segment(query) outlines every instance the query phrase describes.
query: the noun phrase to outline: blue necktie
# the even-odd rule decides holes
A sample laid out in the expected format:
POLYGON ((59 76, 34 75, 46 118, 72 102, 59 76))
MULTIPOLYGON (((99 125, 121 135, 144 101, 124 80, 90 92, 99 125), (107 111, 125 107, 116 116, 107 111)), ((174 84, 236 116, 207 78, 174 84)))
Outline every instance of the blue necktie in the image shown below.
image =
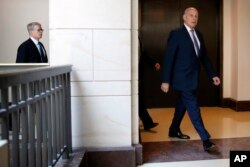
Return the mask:
POLYGON ((194 33, 194 30, 191 30, 192 37, 194 46, 196 53, 197 57, 198 56, 199 50, 199 48, 197 40, 194 33))

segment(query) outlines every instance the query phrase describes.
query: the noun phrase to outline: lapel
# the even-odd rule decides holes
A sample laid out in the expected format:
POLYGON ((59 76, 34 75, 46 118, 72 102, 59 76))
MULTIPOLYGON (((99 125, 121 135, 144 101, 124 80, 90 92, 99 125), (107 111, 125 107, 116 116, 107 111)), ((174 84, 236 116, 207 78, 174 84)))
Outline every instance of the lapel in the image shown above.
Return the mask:
MULTIPOLYGON (((33 41, 29 38, 29 42, 31 46, 34 53, 35 54, 39 55, 40 57, 40 53, 37 47, 33 41)), ((43 44, 41 42, 42 47, 44 51, 44 52, 46 58, 47 56, 46 50, 43 44)))
POLYGON ((38 49, 33 41, 29 38, 29 42, 32 49, 33 53, 40 56, 39 50, 38 49))
POLYGON ((193 43, 192 38, 190 36, 188 31, 184 25, 183 24, 182 30, 187 38, 189 39, 189 41, 193 43))
MULTIPOLYGON (((39 59, 41 59, 41 56, 39 51, 37 47, 33 41, 29 38, 28 40, 31 50, 32 54, 37 55, 35 56, 39 59)), ((48 61, 47 54, 45 49, 43 45, 42 43, 42 45, 44 52, 44 56, 41 61, 47 63, 48 61)))

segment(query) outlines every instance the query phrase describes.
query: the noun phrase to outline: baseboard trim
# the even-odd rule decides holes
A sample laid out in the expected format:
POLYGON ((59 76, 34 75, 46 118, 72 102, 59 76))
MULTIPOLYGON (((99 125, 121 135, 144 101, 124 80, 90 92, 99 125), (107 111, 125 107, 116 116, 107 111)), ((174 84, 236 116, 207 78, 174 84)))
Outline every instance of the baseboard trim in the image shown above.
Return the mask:
POLYGON ((80 165, 83 167, 101 167, 105 166, 112 167, 136 167, 137 165, 141 165, 143 161, 142 152, 142 145, 140 144, 135 144, 137 145, 133 145, 130 147, 104 147, 92 148, 94 147, 84 148, 85 150, 86 148, 86 153, 85 162, 80 165))
POLYGON ((233 99, 229 98, 224 98, 222 102, 222 107, 225 107, 230 108, 238 112, 243 111, 250 111, 250 101, 237 101, 233 99))
POLYGON ((135 148, 136 158, 136 165, 142 165, 143 163, 143 146, 140 144, 134 144, 133 147, 135 148))

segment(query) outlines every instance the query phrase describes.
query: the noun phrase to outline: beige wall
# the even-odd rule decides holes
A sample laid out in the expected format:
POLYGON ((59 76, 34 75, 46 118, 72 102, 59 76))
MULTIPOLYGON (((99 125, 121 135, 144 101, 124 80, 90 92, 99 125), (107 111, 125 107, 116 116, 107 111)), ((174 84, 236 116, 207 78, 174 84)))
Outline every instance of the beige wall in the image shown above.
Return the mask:
POLYGON ((131 79, 132 93, 132 100, 131 98, 132 104, 132 143, 135 144, 139 143, 139 139, 138 135, 139 131, 138 124, 138 100, 138 66, 139 62, 138 57, 138 19, 139 15, 138 14, 139 11, 138 10, 139 7, 138 0, 132 0, 132 29, 131 34, 132 44, 131 57, 132 55, 131 62, 131 67, 132 76, 131 74, 132 80, 131 79))
POLYGON ((224 43, 223 48, 224 55, 223 56, 223 98, 230 98, 234 99, 238 101, 250 100, 250 89, 248 85, 250 84, 250 75, 248 74, 250 70, 250 45, 249 47, 250 41, 250 31, 249 33, 250 26, 249 11, 250 1, 246 0, 224 0, 224 4, 223 11, 224 9, 223 17, 224 21, 223 26, 224 37, 223 42, 224 43))
POLYGON ((50 8, 50 45, 51 65, 66 64, 72 64, 73 68, 71 81, 72 89, 71 93, 72 97, 72 123, 73 147, 89 146, 102 147, 131 146, 132 143, 138 143, 138 122, 136 82, 137 72, 132 70, 137 69, 137 54, 136 45, 137 27, 136 23, 137 11, 136 7, 138 0, 106 0, 102 1, 98 0, 51 0, 49 4, 50 8))
POLYGON ((242 100, 250 100, 250 87, 249 89, 250 81, 250 74, 249 76, 250 68, 250 20, 250 16, 249 12, 250 2, 249 0, 238 0, 237 8, 238 12, 237 21, 238 25, 237 30, 237 34, 238 48, 237 46, 238 54, 238 81, 237 88, 238 90, 237 99, 241 101, 242 100))

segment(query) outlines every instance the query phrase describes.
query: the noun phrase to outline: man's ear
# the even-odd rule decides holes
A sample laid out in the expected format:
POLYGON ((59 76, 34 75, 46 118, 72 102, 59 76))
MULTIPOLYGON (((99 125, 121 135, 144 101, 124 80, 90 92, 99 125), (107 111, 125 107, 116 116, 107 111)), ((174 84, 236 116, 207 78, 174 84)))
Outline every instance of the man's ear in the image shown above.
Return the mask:
POLYGON ((186 20, 186 16, 187 15, 183 14, 183 20, 186 20))

